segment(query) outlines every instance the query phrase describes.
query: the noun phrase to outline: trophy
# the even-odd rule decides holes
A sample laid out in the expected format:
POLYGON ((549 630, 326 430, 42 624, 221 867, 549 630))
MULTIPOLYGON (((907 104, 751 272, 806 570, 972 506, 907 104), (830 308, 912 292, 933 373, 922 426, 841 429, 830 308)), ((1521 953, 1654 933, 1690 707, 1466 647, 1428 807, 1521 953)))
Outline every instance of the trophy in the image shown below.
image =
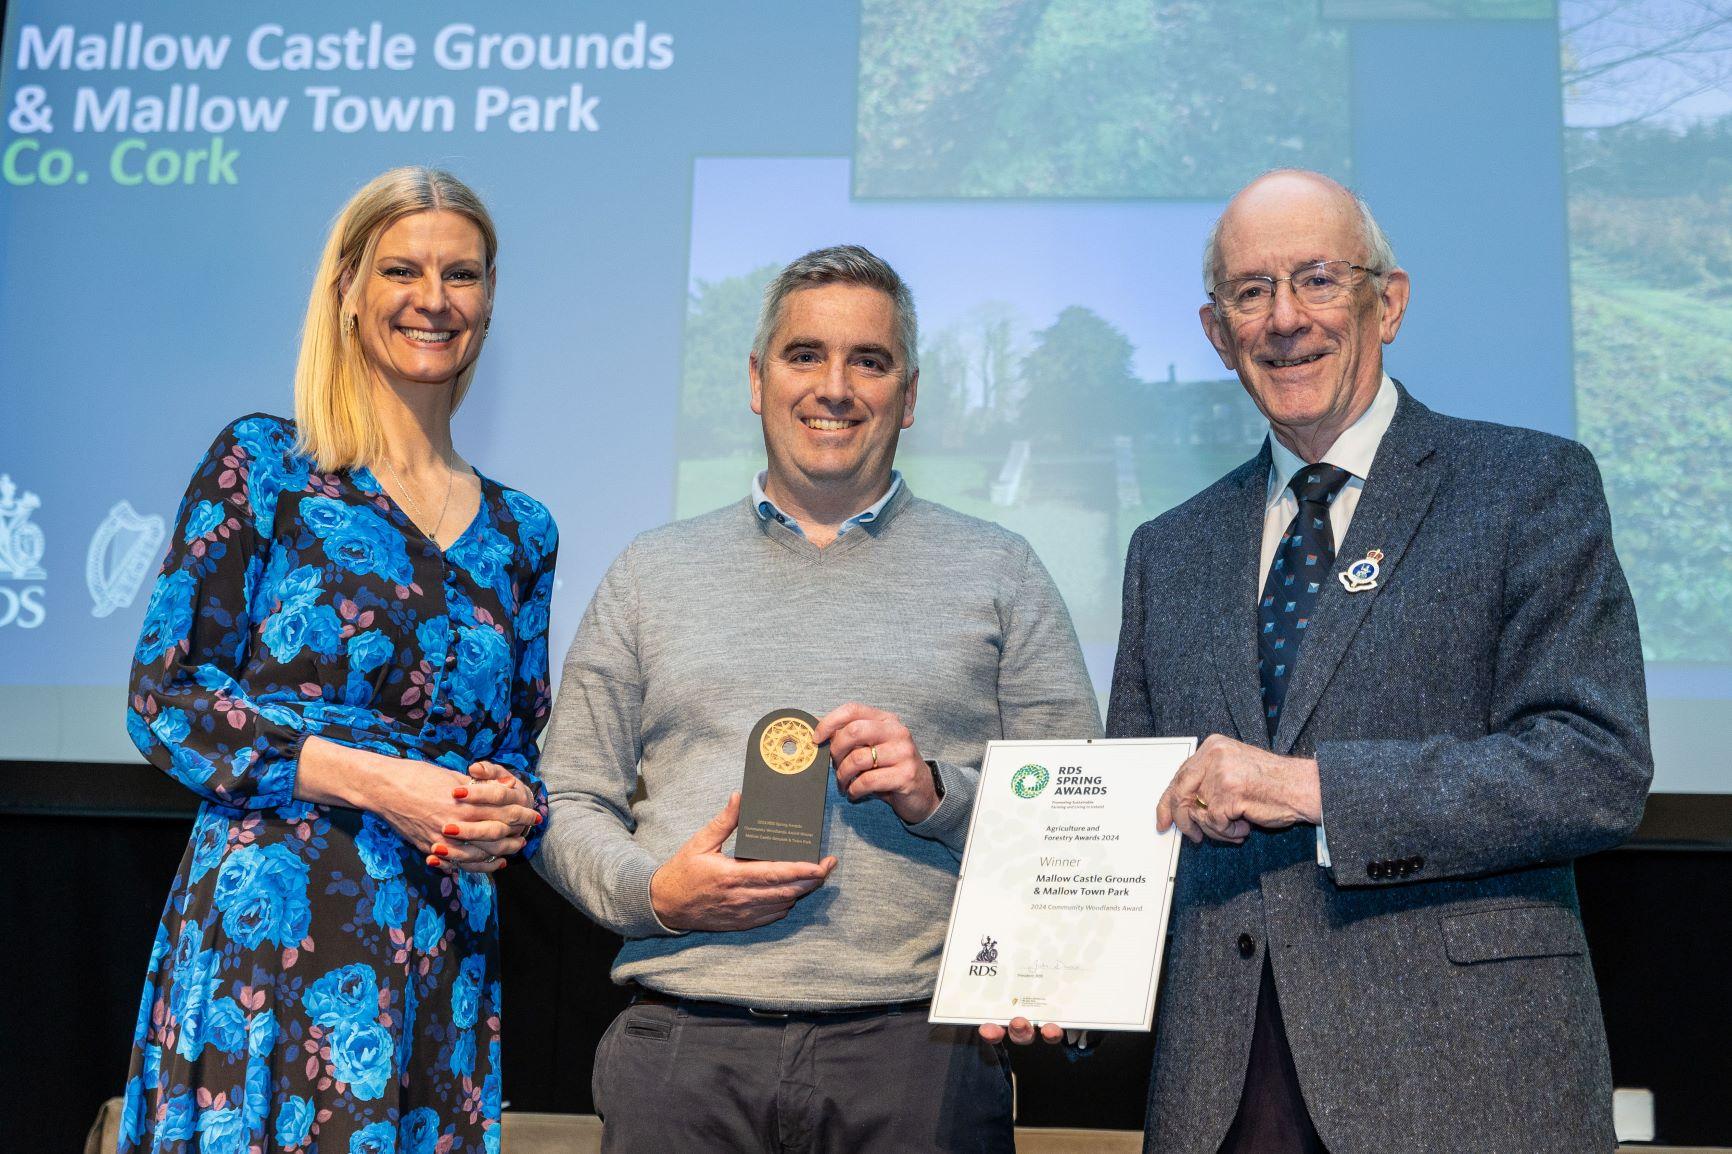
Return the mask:
POLYGON ((819 862, 831 761, 827 744, 820 747, 814 740, 815 717, 801 710, 788 708, 771 711, 758 721, 751 732, 746 753, 739 818, 734 854, 738 859, 819 862))

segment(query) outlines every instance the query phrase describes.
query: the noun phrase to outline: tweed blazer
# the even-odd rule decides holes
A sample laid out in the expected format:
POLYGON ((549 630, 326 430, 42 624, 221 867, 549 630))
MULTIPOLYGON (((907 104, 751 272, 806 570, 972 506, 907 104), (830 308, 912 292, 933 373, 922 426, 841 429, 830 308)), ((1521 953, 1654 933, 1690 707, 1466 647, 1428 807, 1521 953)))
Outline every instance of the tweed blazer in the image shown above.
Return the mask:
POLYGON ((1612 546, 1608 508, 1591 454, 1579 444, 1542 433, 1436 415, 1402 390, 1334 566, 1338 572, 1375 548, 1384 553, 1376 588, 1351 593, 1332 574, 1315 608, 1272 744, 1262 715, 1255 635, 1269 448, 1189 501, 1138 528, 1128 549, 1122 630, 1109 708, 1109 736, 1223 734, 1276 752, 1317 758, 1331 869, 1317 866, 1313 826, 1253 833, 1243 845, 1185 845, 1181 857, 1159 1005, 1145 1150, 1213 1154, 1228 1130, 1243 1087, 1263 958, 1270 959, 1300 1083, 1318 1132, 1333 1154, 1476 1150, 1576 1153, 1614 1148, 1609 1066, 1599 1003, 1579 917, 1572 859, 1620 843, 1639 822, 1651 776, 1644 675, 1633 603, 1612 546))

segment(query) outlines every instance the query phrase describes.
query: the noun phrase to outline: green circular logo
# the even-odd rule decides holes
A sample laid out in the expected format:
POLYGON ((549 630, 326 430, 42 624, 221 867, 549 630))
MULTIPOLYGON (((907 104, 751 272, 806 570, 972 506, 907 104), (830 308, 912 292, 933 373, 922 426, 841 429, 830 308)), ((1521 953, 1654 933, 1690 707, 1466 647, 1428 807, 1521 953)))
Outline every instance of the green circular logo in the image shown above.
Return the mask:
POLYGON ((1029 764, 1023 766, 1014 773, 1011 780, 1011 788, 1016 795, 1025 799, 1031 799, 1041 794, 1050 782, 1050 774, 1046 768, 1037 764, 1029 764))

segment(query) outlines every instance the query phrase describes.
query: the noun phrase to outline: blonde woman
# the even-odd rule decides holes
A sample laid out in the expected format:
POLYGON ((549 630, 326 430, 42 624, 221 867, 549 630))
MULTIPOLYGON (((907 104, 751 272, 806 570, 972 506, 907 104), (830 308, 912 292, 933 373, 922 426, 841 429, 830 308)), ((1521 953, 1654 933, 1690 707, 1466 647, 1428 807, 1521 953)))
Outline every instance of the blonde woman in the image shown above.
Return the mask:
POLYGON ((546 809, 534 744, 548 711, 546 632, 557 532, 544 506, 475 472, 453 449, 450 426, 491 323, 496 237, 486 209, 466 186, 445 172, 403 167, 376 177, 345 206, 329 236, 311 294, 295 383, 295 421, 253 414, 226 427, 193 474, 135 654, 127 725, 141 751, 203 800, 155 942, 135 1036, 120 1150, 302 1151, 344 1154, 496 1151, 500 1140, 499 968, 492 873, 535 850, 546 809))

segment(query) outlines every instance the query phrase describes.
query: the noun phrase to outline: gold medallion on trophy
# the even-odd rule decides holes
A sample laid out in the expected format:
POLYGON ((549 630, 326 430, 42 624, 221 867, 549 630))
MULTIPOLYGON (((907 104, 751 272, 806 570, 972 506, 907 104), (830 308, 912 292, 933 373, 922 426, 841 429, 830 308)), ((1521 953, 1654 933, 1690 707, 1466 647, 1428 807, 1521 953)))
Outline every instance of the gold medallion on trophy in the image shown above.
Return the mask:
POLYGON ((759 753, 766 765, 779 774, 790 775, 801 773, 812 765, 816 759, 818 751, 812 726, 798 717, 782 715, 764 728, 759 741, 759 753))

